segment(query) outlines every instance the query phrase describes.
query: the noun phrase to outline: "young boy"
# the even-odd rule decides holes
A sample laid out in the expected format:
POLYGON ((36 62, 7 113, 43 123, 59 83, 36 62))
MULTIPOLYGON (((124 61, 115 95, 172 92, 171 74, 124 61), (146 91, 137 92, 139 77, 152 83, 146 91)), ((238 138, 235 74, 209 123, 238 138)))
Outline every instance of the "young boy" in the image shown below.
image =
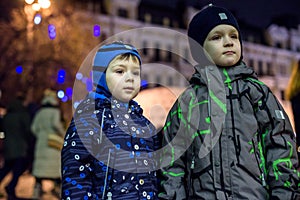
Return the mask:
POLYGON ((67 131, 64 146, 62 150, 62 199, 110 199, 119 200, 129 199, 133 200, 148 199, 157 199, 157 180, 155 170, 157 166, 154 157, 154 152, 157 147, 156 133, 154 127, 142 114, 142 110, 136 102, 132 100, 139 93, 141 78, 141 59, 139 53, 133 46, 119 42, 115 42, 101 46, 94 57, 93 70, 93 81, 96 87, 95 92, 90 93, 86 99, 82 101, 75 111, 72 122, 67 131))
POLYGON ((280 104, 267 86, 258 80, 254 71, 242 61, 242 43, 239 26, 233 15, 225 8, 209 5, 195 15, 189 25, 188 32, 189 40, 192 56, 199 64, 195 66, 195 72, 190 81, 191 86, 178 98, 168 115, 164 131, 163 145, 166 150, 162 153, 161 162, 163 180, 161 190, 159 194, 159 199, 190 199, 194 200, 203 199, 207 200, 222 199, 299 199, 299 192, 298 185, 299 181, 297 169, 298 165, 295 142, 295 137, 287 115, 280 104))

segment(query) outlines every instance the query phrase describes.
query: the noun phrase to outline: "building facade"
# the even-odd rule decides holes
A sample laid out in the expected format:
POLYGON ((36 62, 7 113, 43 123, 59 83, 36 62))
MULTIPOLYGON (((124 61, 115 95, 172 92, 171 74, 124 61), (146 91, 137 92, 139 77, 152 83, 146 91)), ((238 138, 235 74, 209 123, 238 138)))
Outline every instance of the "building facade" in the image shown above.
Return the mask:
MULTIPOLYGON (((151 6, 151 1, 143 0, 103 0, 99 1, 87 0, 83 4, 80 0, 75 0, 74 5, 81 12, 87 12, 101 25, 101 34, 106 36, 109 40, 120 40, 133 44, 139 48, 143 58, 143 79, 149 83, 155 85, 161 85, 173 87, 185 87, 189 78, 193 72, 193 65, 195 64, 191 57, 186 36, 186 28, 188 23, 192 17, 198 10, 192 7, 186 7, 182 8, 182 1, 178 0, 173 2, 174 6, 168 6, 163 3, 157 3, 151 6), (165 15, 158 15, 159 6, 165 10, 165 15), (146 10, 147 6, 149 6, 150 10, 146 10)), ((265 38, 266 44, 254 43, 258 30, 254 30, 252 36, 250 30, 243 42, 243 50, 244 60, 248 65, 253 67, 262 81, 266 83, 281 100, 284 100, 284 90, 287 85, 291 71, 292 63, 300 59, 300 26, 296 29, 288 29, 284 27, 273 24, 266 30, 261 30, 265 38)))

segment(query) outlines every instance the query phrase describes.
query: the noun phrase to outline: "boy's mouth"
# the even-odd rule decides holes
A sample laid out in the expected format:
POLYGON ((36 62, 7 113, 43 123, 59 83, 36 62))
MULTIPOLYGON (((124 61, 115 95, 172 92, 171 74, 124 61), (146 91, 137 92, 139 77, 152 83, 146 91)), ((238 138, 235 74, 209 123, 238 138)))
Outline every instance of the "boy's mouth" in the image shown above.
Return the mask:
POLYGON ((228 55, 232 55, 236 53, 233 51, 227 51, 222 54, 228 55))
POLYGON ((124 87, 123 89, 126 91, 133 91, 135 89, 132 87, 124 87))

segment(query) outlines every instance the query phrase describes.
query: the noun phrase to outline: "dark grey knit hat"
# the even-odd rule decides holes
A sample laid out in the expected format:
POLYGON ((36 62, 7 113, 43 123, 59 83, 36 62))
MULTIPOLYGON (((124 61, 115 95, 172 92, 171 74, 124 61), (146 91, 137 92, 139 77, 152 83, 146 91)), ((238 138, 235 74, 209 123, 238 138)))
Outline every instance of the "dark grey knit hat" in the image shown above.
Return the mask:
MULTIPOLYGON (((236 19, 230 11, 222 7, 215 6, 211 4, 205 7, 196 14, 192 19, 189 25, 188 30, 189 43, 190 47, 191 53, 195 61, 199 63, 202 62, 202 64, 207 64, 208 61, 205 56, 203 52, 203 45, 206 38, 210 31, 215 27, 219 25, 224 24, 230 25, 236 28, 239 33, 239 39, 242 47, 242 42, 241 38, 240 29, 236 19)), ((241 55, 240 61, 242 58, 242 52, 241 55)))
POLYGON ((240 34, 240 31, 239 26, 237 22, 237 21, 230 11, 224 8, 215 6, 211 4, 205 7, 194 16, 189 25, 188 30, 188 36, 195 40, 196 41, 202 46, 209 32, 215 27, 219 25, 224 24, 230 25, 236 28, 240 34))

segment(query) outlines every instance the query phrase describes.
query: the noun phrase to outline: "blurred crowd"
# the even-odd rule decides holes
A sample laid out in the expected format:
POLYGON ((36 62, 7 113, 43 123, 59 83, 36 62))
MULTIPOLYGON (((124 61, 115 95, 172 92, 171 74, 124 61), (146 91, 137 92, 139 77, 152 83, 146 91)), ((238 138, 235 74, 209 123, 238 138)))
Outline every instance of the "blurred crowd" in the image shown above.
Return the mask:
POLYGON ((0 194, 0 198, 5 197, 10 200, 20 199, 16 193, 16 189, 20 176, 26 172, 30 174, 35 178, 35 182, 32 194, 32 199, 41 199, 45 192, 43 189, 43 180, 53 181, 53 187, 50 194, 60 199, 61 178, 60 171, 60 154, 62 145, 63 137, 65 133, 65 125, 57 96, 55 91, 50 89, 46 89, 43 94, 42 100, 38 104, 26 103, 25 96, 21 94, 17 94, 15 98, 6 105, 0 103, 0 181, 1 185, 0 194), (3 180, 11 173, 11 177, 8 183, 3 184, 3 180), (53 138, 50 143, 50 136, 53 138))

